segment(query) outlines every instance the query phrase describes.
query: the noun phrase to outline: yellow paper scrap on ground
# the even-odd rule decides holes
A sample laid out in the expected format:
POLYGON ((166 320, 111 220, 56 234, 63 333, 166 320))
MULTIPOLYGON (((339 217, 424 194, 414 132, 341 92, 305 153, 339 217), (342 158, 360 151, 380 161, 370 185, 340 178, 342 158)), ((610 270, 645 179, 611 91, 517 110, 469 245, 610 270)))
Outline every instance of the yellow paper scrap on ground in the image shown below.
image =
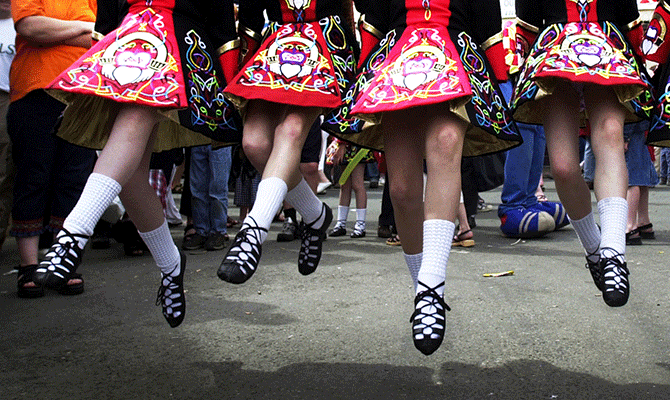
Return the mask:
POLYGON ((493 277, 510 276, 514 275, 514 271, 512 270, 503 272, 495 273, 485 273, 484 272, 483 277, 493 277))

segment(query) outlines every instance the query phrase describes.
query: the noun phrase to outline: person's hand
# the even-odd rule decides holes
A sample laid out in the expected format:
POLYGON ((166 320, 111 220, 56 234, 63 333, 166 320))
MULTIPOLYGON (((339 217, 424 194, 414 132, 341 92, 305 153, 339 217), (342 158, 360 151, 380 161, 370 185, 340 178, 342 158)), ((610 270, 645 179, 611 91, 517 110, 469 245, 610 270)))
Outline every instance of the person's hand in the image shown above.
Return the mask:
POLYGON ((333 165, 337 165, 341 164, 344 158, 344 156, 346 152, 346 148, 347 146, 340 142, 336 151, 333 156, 333 165))

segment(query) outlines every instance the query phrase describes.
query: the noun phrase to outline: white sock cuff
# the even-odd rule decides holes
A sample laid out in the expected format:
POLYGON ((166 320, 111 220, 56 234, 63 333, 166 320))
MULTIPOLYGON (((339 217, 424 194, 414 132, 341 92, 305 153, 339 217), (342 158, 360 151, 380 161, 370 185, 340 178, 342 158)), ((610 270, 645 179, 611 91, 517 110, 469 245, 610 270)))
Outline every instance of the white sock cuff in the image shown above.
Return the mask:
POLYGON ((337 220, 338 222, 341 221, 345 222, 347 219, 348 218, 349 206, 338 205, 338 213, 337 220))
POLYGON ((88 181, 97 183, 107 188, 112 191, 114 191, 118 194, 122 189, 121 184, 112 178, 102 174, 96 173, 91 173, 89 176, 88 181))
POLYGON ((178 265, 180 261, 179 251, 175 244, 170 232, 167 220, 164 220, 162 225, 156 229, 148 232, 139 232, 139 234, 142 239, 151 253, 157 265, 162 272, 167 274, 173 271, 176 265, 178 265))
POLYGON ((446 275, 446 270, 455 228, 455 224, 452 221, 437 219, 423 221, 423 257, 422 264, 419 276, 419 280, 432 287, 444 280, 446 275), (425 277, 423 275, 430 275, 425 277))
POLYGON ((579 239, 587 255, 597 253, 600 247, 601 239, 601 233, 596 223, 593 212, 578 220, 573 220, 568 216, 569 220, 579 239))
POLYGON ((599 212, 602 232, 600 247, 601 249, 611 248, 622 255, 625 254, 626 245, 625 244, 625 232, 627 227, 628 209, 628 204, 626 199, 619 197, 609 197, 601 200, 597 203, 599 212))
POLYGON ((76 204, 67 217, 63 224, 63 228, 69 232, 91 236, 98 221, 113 201, 121 191, 122 187, 117 181, 105 175, 97 173, 92 173, 88 177, 83 190, 76 204))
POLYGON ((414 291, 416 291, 419 271, 420 270, 423 256, 423 253, 412 254, 408 254, 403 252, 404 258, 410 274, 412 280, 413 286, 414 291))
POLYGON ((357 221, 364 221, 366 220, 366 216, 367 210, 366 208, 361 208, 363 209, 356 209, 356 217, 357 221))
MULTIPOLYGON (((257 226, 267 229, 269 228, 275 216, 278 212, 287 194, 287 185, 282 179, 275 177, 272 177, 261 180, 259 184, 256 199, 253 206, 244 222, 251 218, 256 221, 257 226)), ((291 203, 294 207, 296 204, 291 203)))

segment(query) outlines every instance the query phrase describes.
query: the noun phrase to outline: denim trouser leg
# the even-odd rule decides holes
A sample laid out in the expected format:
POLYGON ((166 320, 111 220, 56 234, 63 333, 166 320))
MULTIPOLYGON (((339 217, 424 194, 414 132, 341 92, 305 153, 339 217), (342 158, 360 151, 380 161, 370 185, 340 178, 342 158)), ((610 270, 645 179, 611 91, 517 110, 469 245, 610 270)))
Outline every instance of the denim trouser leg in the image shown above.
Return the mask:
POLYGON ((505 178, 501 195, 501 204, 498 211, 499 217, 509 210, 529 206, 536 203, 535 194, 542 172, 544 153, 544 146, 543 133, 539 126, 518 123, 519 129, 523 139, 523 144, 507 152, 505 164, 505 178))
POLYGON ((539 202, 535 194, 539 185, 542 176, 544 165, 546 142, 543 126, 539 125, 531 125, 521 124, 520 130, 525 131, 527 129, 533 133, 532 157, 528 179, 528 184, 526 194, 526 199, 524 206, 528 208, 539 202))
MULTIPOLYGON (((535 194, 542 172, 544 160, 545 137, 541 126, 517 123, 523 139, 523 144, 506 152, 505 175, 501 198, 501 204, 498 209, 498 215, 502 217, 508 210, 531 206, 536 201, 535 194)), ((499 84, 505 98, 508 102, 513 94, 514 86, 509 81, 499 84)))
POLYGON ((210 225, 213 232, 222 233, 227 233, 228 201, 228 184, 230 171, 232 164, 232 156, 230 147, 225 147, 210 151, 210 169, 212 172, 212 178, 209 183, 210 209, 210 225))
POLYGON ((583 168, 584 172, 583 173, 585 181, 590 182, 594 182, 595 170, 595 158, 592 147, 591 143, 590 138, 587 138, 584 154, 584 161, 583 168))
POLYGON ((661 178, 667 178, 669 174, 668 175, 670 164, 670 148, 662 148, 660 154, 660 174, 661 178))
POLYGON ((191 149, 190 176, 190 185, 192 197, 192 214, 194 226, 199 235, 207 236, 212 233, 227 233, 228 181, 232 161, 230 148, 228 147, 212 150, 211 145, 195 147, 191 149))

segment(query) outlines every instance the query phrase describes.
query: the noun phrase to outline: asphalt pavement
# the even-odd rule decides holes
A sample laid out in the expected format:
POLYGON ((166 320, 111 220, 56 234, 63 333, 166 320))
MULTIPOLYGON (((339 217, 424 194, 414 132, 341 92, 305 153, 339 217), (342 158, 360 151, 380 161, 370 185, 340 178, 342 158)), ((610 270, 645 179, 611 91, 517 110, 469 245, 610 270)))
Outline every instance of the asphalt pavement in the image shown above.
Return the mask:
MULTIPOLYGON (((246 284, 234 285, 218 280, 216 271, 225 251, 189 253, 186 275, 187 311, 185 323, 171 330, 155 303, 159 274, 150 256, 126 257, 120 244, 114 243, 109 250, 87 250, 81 270, 87 283, 85 294, 66 298, 52 291, 40 299, 19 299, 16 295, 16 276, 11 269, 19 263, 14 240, 8 239, 0 253, 0 399, 538 399, 670 399, 670 268, 670 187, 664 186, 651 190, 650 213, 658 238, 627 249, 632 288, 630 302, 620 309, 606 306, 591 280, 575 233, 569 226, 538 240, 507 239, 500 233, 495 208, 500 201, 500 188, 481 195, 495 210, 477 215, 474 248, 453 248, 448 264, 446 300, 453 310, 447 314, 447 335, 440 349, 430 356, 421 355, 412 345, 409 318, 413 310, 411 282, 399 247, 388 246, 376 234, 382 187, 369 190, 367 237, 360 239, 328 238, 319 270, 306 278, 297 272, 299 242, 279 243, 274 240, 282 225, 274 222, 257 272, 246 284), (487 277, 483 274, 514 270, 511 276, 487 277)), ((337 190, 331 188, 322 198, 336 210, 337 190)), ((546 181, 548 199, 558 200, 551 181, 546 181)), ((172 229, 176 243, 181 244, 183 227, 172 229)), ((354 212, 349 217, 349 231, 353 226, 354 212)))

